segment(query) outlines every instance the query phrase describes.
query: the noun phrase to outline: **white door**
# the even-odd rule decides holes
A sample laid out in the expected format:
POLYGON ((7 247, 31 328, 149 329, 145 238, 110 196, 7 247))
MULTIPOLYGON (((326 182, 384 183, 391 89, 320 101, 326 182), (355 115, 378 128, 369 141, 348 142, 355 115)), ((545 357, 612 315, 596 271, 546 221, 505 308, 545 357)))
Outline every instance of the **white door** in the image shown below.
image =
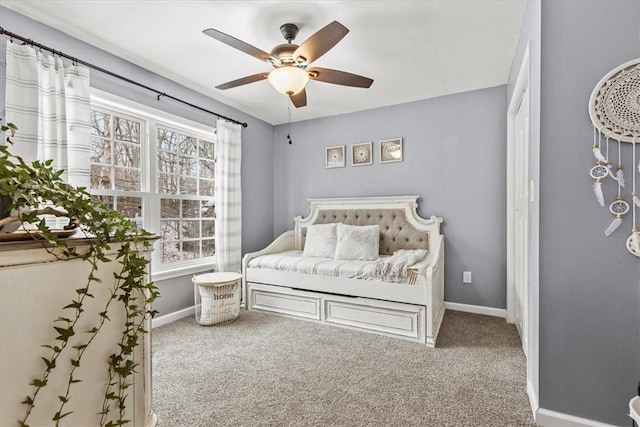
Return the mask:
POLYGON ((530 180, 529 171, 529 90, 527 86, 522 93, 521 102, 515 117, 514 186, 514 220, 514 271, 515 286, 514 293, 515 305, 514 309, 515 324, 520 335, 523 349, 526 356, 528 345, 528 304, 529 274, 529 246, 530 242, 529 219, 529 184, 530 180))

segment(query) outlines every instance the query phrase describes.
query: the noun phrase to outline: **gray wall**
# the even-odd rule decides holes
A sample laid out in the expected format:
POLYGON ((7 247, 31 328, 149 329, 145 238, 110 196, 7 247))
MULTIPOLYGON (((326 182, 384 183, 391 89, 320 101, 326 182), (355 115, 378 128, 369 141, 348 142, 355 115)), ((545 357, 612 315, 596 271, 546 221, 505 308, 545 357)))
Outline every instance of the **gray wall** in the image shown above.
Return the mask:
MULTIPOLYGON (((243 252, 255 251, 267 245, 273 238, 273 166, 264 160, 273 158, 273 126, 124 60, 6 8, 0 6, 0 27, 96 65, 204 108, 247 123, 248 127, 242 130, 243 231, 242 236, 243 252)), ((95 71, 91 71, 91 86, 188 119, 214 127, 216 117, 165 99, 158 102, 154 93, 95 71)), ((192 286, 184 284, 185 280, 176 279, 157 283, 163 296, 154 305, 161 315, 193 305, 192 286)), ((4 117, 4 92, 5 70, 4 65, 0 71, 0 117, 4 117)), ((0 57, 4 63, 6 44, 3 36, 0 51, 0 57)))
MULTIPOLYGON (((590 148, 593 130, 588 116, 587 105, 592 89, 609 70, 640 55, 640 2, 609 0, 575 1, 546 1, 542 2, 542 28, 540 130, 541 197, 540 210, 540 404, 543 408, 618 425, 629 425, 628 400, 635 395, 640 373, 640 260, 629 254, 624 246, 632 228, 629 214, 621 227, 608 239, 603 233, 613 216, 595 202, 588 171, 595 163, 590 148)), ((616 188, 609 182, 604 194, 609 204, 616 188)), ((628 183, 632 175, 627 167, 628 183)), ((630 153, 630 143, 624 147, 630 153)))
POLYGON ((274 232, 278 234, 292 228, 294 215, 310 213, 306 198, 399 195, 421 195, 419 213, 423 216, 437 215, 444 218, 443 231, 446 241, 445 297, 447 301, 501 308, 505 308, 506 244, 505 226, 506 212, 505 156, 506 138, 506 85, 481 90, 360 112, 295 123, 292 128, 293 145, 287 144, 288 125, 276 126, 274 141, 275 168, 274 205, 274 232), (324 159, 326 146, 345 145, 349 153, 351 143, 374 141, 374 165, 353 167, 348 153, 346 168, 326 169, 324 159), (379 164, 378 140, 402 136, 404 147, 404 160, 397 163, 379 164), (462 284, 462 270, 470 270, 473 274, 473 285, 462 284))

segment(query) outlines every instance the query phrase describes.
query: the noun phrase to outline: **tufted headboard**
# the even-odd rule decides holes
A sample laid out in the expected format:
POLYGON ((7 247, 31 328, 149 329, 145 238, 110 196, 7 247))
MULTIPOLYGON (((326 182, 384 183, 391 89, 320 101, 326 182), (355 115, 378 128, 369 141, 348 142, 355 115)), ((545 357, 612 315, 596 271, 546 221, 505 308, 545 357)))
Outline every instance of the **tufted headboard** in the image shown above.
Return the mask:
POLYGON ((436 240, 440 235, 440 224, 443 219, 433 216, 429 219, 420 218, 416 212, 418 196, 397 196, 389 197, 336 198, 328 199, 308 199, 312 209, 308 217, 303 218, 299 216, 295 218, 295 235, 296 249, 303 249, 306 232, 306 227, 313 224, 338 223, 353 225, 371 225, 378 224, 380 228, 380 254, 389 255, 399 249, 428 249, 435 246, 436 240))

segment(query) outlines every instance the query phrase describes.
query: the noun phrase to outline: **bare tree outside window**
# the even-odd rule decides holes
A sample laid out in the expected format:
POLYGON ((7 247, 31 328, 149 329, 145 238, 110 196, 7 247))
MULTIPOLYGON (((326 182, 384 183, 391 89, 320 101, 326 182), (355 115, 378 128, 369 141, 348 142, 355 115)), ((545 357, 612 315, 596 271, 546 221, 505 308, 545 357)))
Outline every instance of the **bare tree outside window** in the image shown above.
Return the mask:
POLYGON ((160 127, 157 134, 158 192, 164 195, 161 201, 161 227, 163 239, 162 250, 162 262, 167 263, 213 256, 215 252, 214 235, 214 218, 215 212, 213 200, 214 182, 214 143, 189 136, 173 130, 160 127))
POLYGON ((190 262, 215 256, 215 207, 214 203, 215 157, 215 142, 162 125, 150 118, 138 117, 120 113, 110 107, 102 109, 95 107, 91 115, 91 189, 94 200, 102 202, 158 234, 161 240, 157 247, 160 263, 168 266, 183 262, 190 262), (143 217, 156 222, 151 224, 142 224, 143 217), (155 177, 155 182, 147 182, 148 177, 155 177), (156 129, 155 134, 147 132, 146 129, 156 129), (155 153, 153 158, 147 157, 151 153, 155 153), (151 212, 146 218, 144 212, 151 212))

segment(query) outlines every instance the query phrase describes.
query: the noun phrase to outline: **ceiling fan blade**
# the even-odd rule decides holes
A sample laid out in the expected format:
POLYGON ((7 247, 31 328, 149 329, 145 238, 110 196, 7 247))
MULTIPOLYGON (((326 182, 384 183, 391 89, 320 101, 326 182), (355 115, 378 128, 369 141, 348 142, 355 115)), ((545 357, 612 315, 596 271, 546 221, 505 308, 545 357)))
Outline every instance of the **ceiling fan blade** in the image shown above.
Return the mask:
POLYGON ((293 54, 293 58, 304 57, 308 65, 323 55, 338 43, 349 31, 349 30, 337 21, 333 21, 311 36, 298 47, 293 54))
POLYGON ((303 88, 301 91, 296 94, 290 96, 291 101, 296 108, 300 108, 305 106, 307 105, 307 101, 306 90, 303 88))
POLYGON ((314 67, 307 70, 309 74, 310 79, 323 82, 341 85, 355 87, 368 88, 372 85, 373 81, 372 79, 362 76, 342 71, 317 67, 314 67))
POLYGON ((211 28, 203 30, 203 33, 219 41, 261 60, 277 64, 281 64, 279 59, 264 51, 249 44, 224 33, 211 28))
POLYGON ((268 78, 268 73, 260 73, 248 76, 238 79, 216 86, 216 89, 224 90, 243 85, 263 80, 268 78))

